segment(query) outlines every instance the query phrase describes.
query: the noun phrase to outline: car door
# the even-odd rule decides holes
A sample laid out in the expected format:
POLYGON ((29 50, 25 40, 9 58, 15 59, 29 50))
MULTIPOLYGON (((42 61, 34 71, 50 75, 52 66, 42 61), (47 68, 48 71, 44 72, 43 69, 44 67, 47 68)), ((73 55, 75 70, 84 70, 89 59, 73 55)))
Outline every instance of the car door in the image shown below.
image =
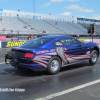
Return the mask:
POLYGON ((72 63, 80 61, 88 58, 88 56, 86 54, 87 50, 88 51, 86 46, 84 46, 84 44, 76 39, 74 38, 68 37, 70 38, 65 38, 62 40, 60 40, 64 42, 63 43, 64 48, 66 48, 64 52, 65 53, 65 57, 66 57, 68 63, 72 63))

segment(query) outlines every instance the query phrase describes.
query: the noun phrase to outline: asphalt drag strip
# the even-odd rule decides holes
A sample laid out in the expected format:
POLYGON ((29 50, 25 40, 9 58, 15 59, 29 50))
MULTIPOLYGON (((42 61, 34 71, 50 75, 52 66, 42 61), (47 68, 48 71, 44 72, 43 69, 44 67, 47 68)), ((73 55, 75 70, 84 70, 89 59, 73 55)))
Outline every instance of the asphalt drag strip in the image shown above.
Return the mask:
POLYGON ((8 65, 2 62, 4 62, 4 58, 0 58, 0 61, 2 61, 0 65, 0 100, 40 100, 61 100, 100 100, 100 56, 96 64, 92 66, 86 61, 76 64, 64 67, 61 70, 58 74, 54 75, 49 75, 45 72, 47 71, 38 72, 34 72, 29 70, 21 69, 19 70, 8 64, 8 65))
MULTIPOLYGON (((92 85, 94 85, 98 83, 100 83, 100 79, 96 80, 92 82, 87 83, 76 87, 68 89, 69 90, 66 90, 56 93, 49 95, 48 96, 36 99, 34 100, 47 100, 52 99, 57 97, 60 96, 67 94, 71 92, 75 91, 88 87, 92 85)), ((58 100, 60 98, 57 99, 58 100)), ((96 96, 95 95, 95 97, 96 97, 96 96)), ((99 98, 98 97, 98 99, 99 99, 99 98)), ((86 99, 85 98, 85 100, 86 100, 86 99)), ((55 100, 55 99, 54 99, 54 100, 55 100)))

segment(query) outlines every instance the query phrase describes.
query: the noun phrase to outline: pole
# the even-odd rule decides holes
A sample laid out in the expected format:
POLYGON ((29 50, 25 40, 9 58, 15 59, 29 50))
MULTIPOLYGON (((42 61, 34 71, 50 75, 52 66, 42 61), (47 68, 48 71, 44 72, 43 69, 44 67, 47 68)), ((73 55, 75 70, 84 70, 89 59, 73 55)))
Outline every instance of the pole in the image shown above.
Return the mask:
POLYGON ((92 41, 93 43, 93 37, 92 28, 92 24, 90 24, 91 26, 91 31, 92 41))
POLYGON ((33 11, 35 14, 35 0, 33 0, 33 11))
POLYGON ((92 43, 93 41, 93 33, 92 35, 92 43))

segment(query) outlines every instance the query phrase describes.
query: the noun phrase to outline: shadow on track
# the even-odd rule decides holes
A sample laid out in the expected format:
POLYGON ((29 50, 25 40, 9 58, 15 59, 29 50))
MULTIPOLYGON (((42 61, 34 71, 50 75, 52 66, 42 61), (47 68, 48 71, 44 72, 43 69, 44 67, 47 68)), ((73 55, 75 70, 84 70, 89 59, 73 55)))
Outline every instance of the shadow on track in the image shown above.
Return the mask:
MULTIPOLYGON (((41 76, 45 76, 50 75, 45 71, 34 71, 27 69, 17 69, 12 66, 13 67, 7 68, 5 68, 4 71, 13 75, 25 77, 30 77, 41 76)), ((61 68, 60 72, 57 74, 62 73, 66 73, 68 71, 75 70, 73 69, 77 70, 82 68, 83 67, 88 66, 86 67, 91 66, 87 61, 85 61, 83 62, 71 65, 61 68)))

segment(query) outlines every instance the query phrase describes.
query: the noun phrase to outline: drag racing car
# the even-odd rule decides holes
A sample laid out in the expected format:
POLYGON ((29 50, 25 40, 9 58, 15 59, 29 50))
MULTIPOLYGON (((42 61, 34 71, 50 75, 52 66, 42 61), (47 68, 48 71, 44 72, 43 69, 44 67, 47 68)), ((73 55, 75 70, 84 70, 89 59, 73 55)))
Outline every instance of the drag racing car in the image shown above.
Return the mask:
POLYGON ((99 56, 99 48, 98 44, 91 42, 84 42, 80 41, 73 37, 64 35, 46 35, 48 36, 43 36, 30 41, 25 44, 18 47, 15 47, 11 49, 11 51, 5 54, 5 61, 7 64, 9 59, 10 64, 15 67, 18 68, 26 68, 30 69, 34 71, 41 71, 45 70, 50 74, 55 74, 59 72, 61 68, 61 67, 65 67, 69 65, 73 64, 86 60, 88 60, 90 63, 92 65, 96 63, 99 56))

